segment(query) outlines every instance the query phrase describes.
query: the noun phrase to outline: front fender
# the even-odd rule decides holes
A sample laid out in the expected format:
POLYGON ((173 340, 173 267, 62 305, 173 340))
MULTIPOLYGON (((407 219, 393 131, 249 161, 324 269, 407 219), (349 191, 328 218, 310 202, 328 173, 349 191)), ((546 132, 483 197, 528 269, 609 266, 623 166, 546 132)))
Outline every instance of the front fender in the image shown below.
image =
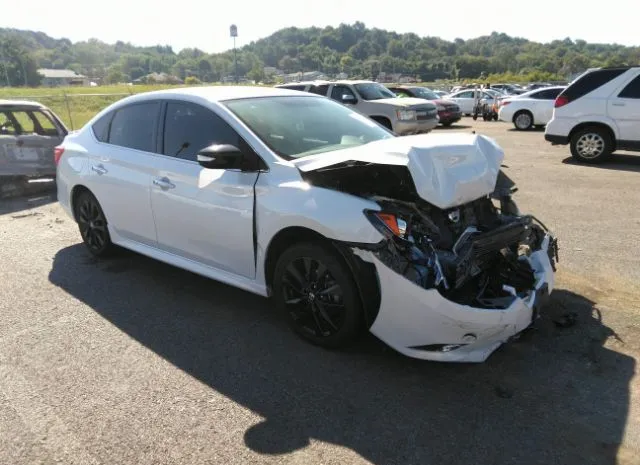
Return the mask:
POLYGON ((268 176, 260 176, 256 185, 256 208, 255 212, 257 248, 257 281, 264 283, 264 263, 269 244, 278 232, 288 227, 302 227, 316 232, 329 239, 343 242, 376 244, 384 238, 371 224, 362 211, 366 209, 381 210, 376 202, 337 191, 313 186, 303 181, 286 181, 275 185, 270 183, 268 176))

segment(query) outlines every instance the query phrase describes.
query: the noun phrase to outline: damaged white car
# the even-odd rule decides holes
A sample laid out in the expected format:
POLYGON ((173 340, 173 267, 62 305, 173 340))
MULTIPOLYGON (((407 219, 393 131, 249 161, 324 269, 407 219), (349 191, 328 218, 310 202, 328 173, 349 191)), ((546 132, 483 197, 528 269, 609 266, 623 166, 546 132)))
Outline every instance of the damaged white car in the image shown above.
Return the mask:
POLYGON ((557 248, 556 238, 533 216, 520 213, 511 197, 516 187, 501 169, 503 150, 490 138, 465 132, 398 137, 374 121, 325 97, 280 89, 243 87, 201 87, 145 93, 129 97, 109 106, 56 149, 59 202, 77 222, 86 247, 94 255, 103 256, 120 246, 264 296, 271 296, 297 333, 312 343, 333 348, 347 345, 365 328, 396 350, 411 357, 450 362, 482 362, 499 346, 532 324, 553 287, 557 248))

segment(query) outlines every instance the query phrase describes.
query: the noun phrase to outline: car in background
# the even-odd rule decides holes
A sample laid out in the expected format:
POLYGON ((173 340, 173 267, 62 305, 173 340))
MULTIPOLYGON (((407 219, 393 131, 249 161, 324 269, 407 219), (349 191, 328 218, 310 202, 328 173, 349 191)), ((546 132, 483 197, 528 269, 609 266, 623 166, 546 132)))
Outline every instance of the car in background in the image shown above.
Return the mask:
POLYGON ((572 156, 578 161, 586 163, 599 163, 604 161, 616 150, 640 151, 640 66, 630 67, 598 68, 587 70, 558 95, 555 101, 552 119, 547 125, 545 132, 545 139, 555 145, 569 145, 572 156))
POLYGON ((507 122, 513 123, 517 130, 528 130, 535 126, 544 126, 551 120, 553 113, 555 99, 565 87, 563 86, 556 86, 552 87, 538 89, 516 96, 506 98, 501 100, 498 115, 499 120, 507 122))
POLYGON ((445 91, 441 90, 432 90, 438 97, 439 98, 443 98, 444 96, 449 94, 450 92, 445 91))
POLYGON ((523 88, 512 84, 493 84, 489 87, 492 89, 497 90, 507 95, 519 95, 526 92, 523 88))
POLYGON ((315 81, 283 84, 275 86, 277 88, 304 91, 328 97, 352 108, 399 135, 428 133, 439 124, 437 105, 424 99, 410 98, 401 99, 383 85, 377 82, 361 80, 341 80, 339 81, 315 81))
MULTIPOLYGON (((557 245, 555 237, 531 215, 521 214, 511 195, 517 189, 501 167, 505 154, 493 139, 473 133, 445 133, 399 137, 350 107, 311 93, 262 87, 216 86, 155 91, 128 96, 101 111, 78 132, 69 135, 58 149, 58 201, 76 224, 88 252, 99 259, 114 251, 116 245, 270 299, 295 332, 311 344, 332 349, 349 345, 366 329, 397 351, 415 358, 453 362, 482 362, 500 346, 533 324, 554 287, 557 245)), ((122 312, 134 311, 124 299, 122 312)))
POLYGON ((474 112, 475 99, 474 98, 475 92, 480 92, 480 96, 481 102, 490 105, 496 104, 498 100, 498 96, 496 91, 485 90, 476 89, 478 90, 470 89, 466 89, 444 96, 444 99, 456 103, 460 108, 461 114, 470 115, 474 112))
POLYGON ((55 178, 56 168, 54 158, 54 148, 61 143, 69 131, 60 119, 47 107, 37 102, 29 101, 0 100, 0 183, 4 186, 11 185, 12 189, 22 187, 32 178, 55 178))
POLYGON ((440 124, 446 127, 450 126, 461 119, 460 107, 456 104, 441 98, 435 93, 429 89, 421 86, 403 85, 396 86, 387 86, 393 93, 400 97, 413 97, 428 100, 436 104, 440 124))

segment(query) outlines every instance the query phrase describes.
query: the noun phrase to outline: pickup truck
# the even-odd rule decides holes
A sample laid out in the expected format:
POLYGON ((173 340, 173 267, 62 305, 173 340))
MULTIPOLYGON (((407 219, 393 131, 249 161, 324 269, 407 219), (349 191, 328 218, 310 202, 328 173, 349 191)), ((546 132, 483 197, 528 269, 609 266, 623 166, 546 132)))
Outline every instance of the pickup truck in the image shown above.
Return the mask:
POLYGON ((430 101, 418 98, 399 98, 382 84, 371 81, 359 80, 340 80, 338 81, 319 81, 297 82, 277 85, 276 87, 303 91, 325 96, 350 107, 375 121, 399 135, 405 135, 427 133, 438 125, 439 119, 436 105, 430 101))

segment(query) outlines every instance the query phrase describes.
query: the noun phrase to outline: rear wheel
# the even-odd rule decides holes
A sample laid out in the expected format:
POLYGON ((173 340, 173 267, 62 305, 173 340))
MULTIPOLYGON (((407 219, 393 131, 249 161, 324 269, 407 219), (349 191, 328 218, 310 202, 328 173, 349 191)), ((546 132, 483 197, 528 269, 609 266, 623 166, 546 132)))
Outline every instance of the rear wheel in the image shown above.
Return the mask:
POLYGON ((362 328, 362 304, 353 278, 349 269, 339 255, 329 247, 319 243, 303 243, 292 246, 281 255, 275 267, 273 287, 276 304, 294 331, 304 339, 316 345, 328 348, 339 348, 351 344, 362 328))
POLYGON ((596 127, 589 127, 579 130, 571 136, 570 147, 571 153, 574 158, 581 162, 594 164, 603 162, 610 156, 613 150, 613 144, 610 135, 604 128, 596 127))
POLYGON ((92 255, 99 257, 108 256, 114 251, 115 247, 111 241, 106 218, 99 203, 93 194, 88 191, 80 193, 75 203, 75 215, 84 244, 92 255))
POLYGON ((529 130, 533 125, 533 115, 528 111, 518 111, 514 116, 513 121, 514 125, 517 130, 529 130))

